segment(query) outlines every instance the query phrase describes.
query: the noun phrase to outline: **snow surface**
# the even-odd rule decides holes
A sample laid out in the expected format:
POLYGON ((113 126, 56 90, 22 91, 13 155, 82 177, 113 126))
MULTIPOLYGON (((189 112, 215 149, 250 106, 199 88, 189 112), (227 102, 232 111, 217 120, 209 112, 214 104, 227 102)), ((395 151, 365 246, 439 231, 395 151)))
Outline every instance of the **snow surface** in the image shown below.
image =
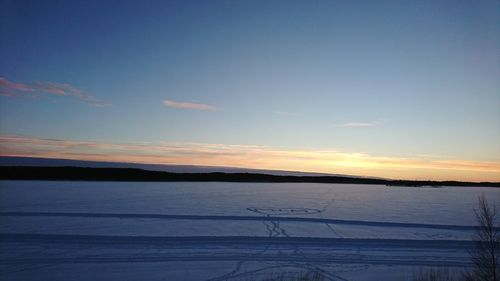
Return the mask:
POLYGON ((274 274, 294 274, 314 270, 322 273, 326 280, 411 280, 412 272, 426 266, 444 266, 458 270, 471 264, 468 255, 475 223, 473 209, 479 195, 484 194, 490 202, 500 206, 500 189, 480 187, 392 187, 372 185, 292 183, 178 183, 11 181, 0 181, 0 280, 198 280, 202 281, 231 280, 260 280, 274 274))

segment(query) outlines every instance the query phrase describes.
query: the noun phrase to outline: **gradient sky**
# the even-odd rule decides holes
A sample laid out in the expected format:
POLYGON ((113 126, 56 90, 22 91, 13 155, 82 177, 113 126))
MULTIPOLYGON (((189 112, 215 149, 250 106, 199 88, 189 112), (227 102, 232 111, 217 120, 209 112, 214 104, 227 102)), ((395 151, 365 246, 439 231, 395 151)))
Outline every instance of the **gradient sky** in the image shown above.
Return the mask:
POLYGON ((500 1, 101 1, 0 1, 0 151, 2 155, 34 156, 134 162, 228 166, 326 172, 414 179, 500 180, 500 1))

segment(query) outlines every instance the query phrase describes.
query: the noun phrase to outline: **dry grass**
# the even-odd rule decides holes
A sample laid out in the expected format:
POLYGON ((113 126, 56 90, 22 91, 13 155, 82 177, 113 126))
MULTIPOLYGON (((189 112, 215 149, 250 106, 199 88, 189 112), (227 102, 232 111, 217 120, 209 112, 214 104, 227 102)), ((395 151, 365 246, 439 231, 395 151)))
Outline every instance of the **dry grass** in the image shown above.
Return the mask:
POLYGON ((320 273, 316 272, 309 272, 296 277, 285 276, 287 275, 282 274, 264 279, 260 280, 261 281, 323 281, 324 279, 322 275, 320 273))
POLYGON ((416 270, 418 271, 413 272, 412 281, 451 281, 460 280, 460 277, 462 277, 454 272, 452 272, 447 268, 443 268, 439 267, 439 268, 422 269, 416 270))

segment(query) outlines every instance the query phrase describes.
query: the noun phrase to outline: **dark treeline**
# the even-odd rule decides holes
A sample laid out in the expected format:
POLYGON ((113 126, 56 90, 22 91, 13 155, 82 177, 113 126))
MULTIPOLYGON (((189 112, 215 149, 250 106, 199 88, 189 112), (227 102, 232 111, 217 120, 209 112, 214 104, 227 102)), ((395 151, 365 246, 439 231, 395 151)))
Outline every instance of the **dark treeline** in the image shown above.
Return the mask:
POLYGON ((395 186, 413 186, 417 187, 422 186, 481 186, 500 187, 500 182, 470 182, 448 181, 425 181, 403 180, 393 180, 370 178, 365 178, 342 176, 287 176, 252 173, 222 173, 218 172, 206 173, 174 173, 158 171, 154 171, 132 168, 96 168, 74 167, 45 167, 23 166, 0 166, 0 179, 7 180, 60 180, 83 181, 178 181, 205 182, 285 182, 308 183, 341 183, 364 184, 373 184, 395 186))

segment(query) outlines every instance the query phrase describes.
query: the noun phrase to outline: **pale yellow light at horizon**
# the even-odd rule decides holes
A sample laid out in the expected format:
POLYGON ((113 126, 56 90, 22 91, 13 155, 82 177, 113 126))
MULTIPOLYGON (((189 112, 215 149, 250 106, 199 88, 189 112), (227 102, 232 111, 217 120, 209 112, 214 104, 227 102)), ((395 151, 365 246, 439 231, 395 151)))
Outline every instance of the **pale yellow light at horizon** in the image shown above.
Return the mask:
POLYGON ((404 179, 456 180, 467 181, 500 181, 500 161, 478 161, 450 159, 428 159, 420 157, 389 157, 375 156, 363 153, 356 153, 327 150, 289 149, 261 146, 190 143, 168 143, 170 142, 125 144, 90 141, 80 141, 4 135, 0 137, 0 151, 2 156, 23 156, 74 159, 80 160, 158 164, 170 164, 216 166, 313 172, 343 174, 404 179))

